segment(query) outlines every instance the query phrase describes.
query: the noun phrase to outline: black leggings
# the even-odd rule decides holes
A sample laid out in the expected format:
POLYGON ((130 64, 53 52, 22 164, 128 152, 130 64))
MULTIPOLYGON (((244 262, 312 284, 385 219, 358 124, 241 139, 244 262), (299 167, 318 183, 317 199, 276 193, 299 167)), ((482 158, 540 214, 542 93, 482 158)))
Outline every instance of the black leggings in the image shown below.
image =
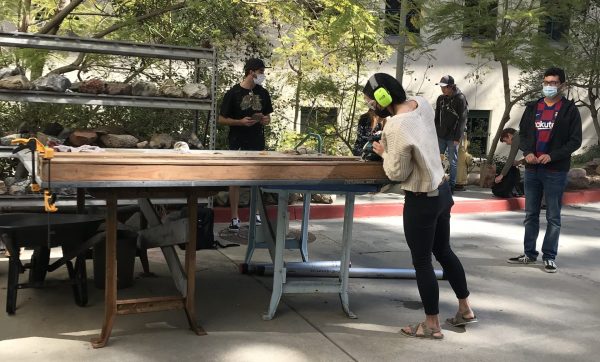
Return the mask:
POLYGON ((406 192, 403 216, 405 238, 411 251, 412 261, 415 269, 418 288, 426 315, 439 315, 439 287, 432 263, 432 253, 443 268, 445 276, 449 282, 458 299, 463 299, 469 296, 465 274, 461 262, 451 249, 450 242, 450 211, 454 203, 449 186, 447 181, 439 187, 439 196, 429 197, 425 194, 406 192))

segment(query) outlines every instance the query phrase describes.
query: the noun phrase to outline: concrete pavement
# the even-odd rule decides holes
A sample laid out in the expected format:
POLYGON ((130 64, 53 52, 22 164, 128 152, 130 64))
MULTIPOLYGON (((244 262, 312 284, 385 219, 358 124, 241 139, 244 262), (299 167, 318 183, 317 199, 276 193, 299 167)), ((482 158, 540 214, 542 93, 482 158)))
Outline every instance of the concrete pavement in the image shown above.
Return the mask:
MULTIPOLYGON (((272 278, 238 274, 237 264, 243 260, 245 247, 200 251, 197 256, 197 315, 209 335, 199 337, 189 332, 183 311, 176 311, 117 317, 112 336, 106 349, 93 350, 87 341, 99 332, 103 315, 103 293, 90 283, 90 303, 85 309, 75 306, 69 285, 63 284, 49 288, 20 290, 16 316, 0 313, 0 361, 68 360, 89 361, 399 361, 597 361, 600 354, 600 262, 600 203, 564 206, 558 262, 558 274, 543 273, 541 264, 522 266, 508 264, 505 260, 522 252, 523 211, 487 213, 454 214, 452 220, 452 243, 466 270, 473 306, 481 322, 463 329, 443 326, 444 341, 419 340, 403 337, 397 332, 405 325, 423 320, 423 311, 414 280, 384 279, 350 279, 350 308, 360 319, 352 320, 344 316, 337 296, 332 294, 284 295, 274 320, 263 321, 260 314, 268 308, 272 278)), ((410 268, 410 255, 403 236, 401 217, 356 218, 351 259, 354 267, 410 268)), ((311 260, 333 260, 338 258, 341 241, 341 219, 313 220, 310 229, 318 240, 308 246, 311 260)), ((118 291, 120 298, 176 293, 159 250, 150 250, 151 268, 156 278, 137 278, 134 287, 118 291)), ((452 316, 456 310, 456 300, 447 282, 440 281, 440 318, 452 316)), ((7 259, 0 258, 0 302, 6 299, 7 259)), ((49 281, 66 279, 66 269, 62 268, 48 275, 49 281)), ((268 262, 266 250, 256 250, 253 262, 268 262)), ((299 251, 286 250, 286 261, 300 261, 299 251)), ((136 273, 142 269, 136 260, 136 273)), ((298 222, 292 222, 291 227, 299 227, 298 222)))

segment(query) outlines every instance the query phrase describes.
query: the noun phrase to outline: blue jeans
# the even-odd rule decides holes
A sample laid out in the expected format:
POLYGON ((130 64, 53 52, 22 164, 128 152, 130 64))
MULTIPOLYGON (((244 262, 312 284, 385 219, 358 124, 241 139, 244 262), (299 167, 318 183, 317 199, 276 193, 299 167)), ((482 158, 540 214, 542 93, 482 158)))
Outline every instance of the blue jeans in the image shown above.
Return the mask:
POLYGON ((456 183, 457 169, 458 145, 455 145, 453 140, 446 140, 438 137, 438 141, 440 152, 440 154, 445 154, 447 150, 447 155, 450 165, 450 175, 449 183, 451 188, 455 188, 454 187, 456 183))
POLYGON ((539 232, 539 218, 542 198, 545 198, 546 206, 546 215, 547 225, 542 247, 542 260, 554 260, 557 254, 558 244, 561 225, 561 210, 563 193, 567 183, 567 172, 549 171, 542 168, 526 169, 524 181, 525 195, 525 212, 526 214, 524 222, 525 229, 524 240, 524 253, 530 258, 535 260, 539 254, 535 247, 539 232))

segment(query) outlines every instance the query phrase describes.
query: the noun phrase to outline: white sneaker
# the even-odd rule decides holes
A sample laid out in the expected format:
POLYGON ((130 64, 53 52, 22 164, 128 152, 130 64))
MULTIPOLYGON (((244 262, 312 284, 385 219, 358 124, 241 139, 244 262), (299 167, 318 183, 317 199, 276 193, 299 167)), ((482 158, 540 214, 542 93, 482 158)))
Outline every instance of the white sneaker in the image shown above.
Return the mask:
POLYGON ((554 260, 547 259, 549 260, 544 260, 544 271, 548 273, 556 273, 557 271, 557 266, 554 260))
POLYGON ((240 225, 240 221, 239 218, 232 218, 231 221, 230 226, 229 224, 228 228, 230 231, 234 231, 236 232, 240 230, 239 223, 240 225))
POLYGON ((532 264, 536 262, 536 260, 530 258, 524 254, 511 258, 507 259, 507 262, 513 264, 532 264))
POLYGON ((261 218, 259 214, 256 214, 256 225, 258 226, 262 224, 261 218))

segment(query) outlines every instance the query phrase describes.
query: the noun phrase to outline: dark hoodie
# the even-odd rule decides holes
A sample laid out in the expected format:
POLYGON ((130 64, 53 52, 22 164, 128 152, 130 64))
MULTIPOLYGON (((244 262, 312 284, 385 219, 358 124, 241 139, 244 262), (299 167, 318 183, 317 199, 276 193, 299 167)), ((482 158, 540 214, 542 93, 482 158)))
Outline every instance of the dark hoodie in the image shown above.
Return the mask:
POLYGON ((467 119, 468 109, 468 105, 465 95, 457 88, 452 96, 440 95, 436 101, 435 120, 436 131, 438 138, 446 140, 460 141, 464 131, 467 119))
MULTIPOLYGON (((557 171, 568 171, 570 167, 571 154, 575 152, 582 145, 582 124, 579 111, 574 101, 563 98, 563 103, 556 117, 554 125, 551 131, 548 151, 551 161, 544 165, 534 165, 526 164, 526 168, 544 167, 544 168, 557 171)), ((527 103, 524 113, 520 122, 520 148, 525 156, 536 151, 536 134, 535 123, 537 104, 541 99, 527 103)))

